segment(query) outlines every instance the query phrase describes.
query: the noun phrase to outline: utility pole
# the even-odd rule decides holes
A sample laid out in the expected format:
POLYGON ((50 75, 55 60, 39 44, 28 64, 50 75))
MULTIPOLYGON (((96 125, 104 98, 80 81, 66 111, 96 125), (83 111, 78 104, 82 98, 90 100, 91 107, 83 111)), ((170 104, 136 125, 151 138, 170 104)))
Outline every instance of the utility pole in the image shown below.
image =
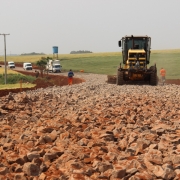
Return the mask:
POLYGON ((4 52, 5 56, 4 54, 5 57, 4 58, 5 72, 5 84, 7 84, 7 70, 6 57, 6 35, 11 35, 9 34, 0 34, 1 35, 5 36, 4 37, 4 52))

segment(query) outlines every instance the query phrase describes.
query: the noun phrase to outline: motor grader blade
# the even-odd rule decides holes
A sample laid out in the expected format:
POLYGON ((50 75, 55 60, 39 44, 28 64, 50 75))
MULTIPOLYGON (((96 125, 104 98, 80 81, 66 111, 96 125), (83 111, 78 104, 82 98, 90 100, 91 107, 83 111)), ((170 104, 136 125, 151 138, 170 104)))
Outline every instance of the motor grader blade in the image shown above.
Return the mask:
POLYGON ((107 75, 107 83, 112 84, 116 84, 117 76, 115 75, 107 75))

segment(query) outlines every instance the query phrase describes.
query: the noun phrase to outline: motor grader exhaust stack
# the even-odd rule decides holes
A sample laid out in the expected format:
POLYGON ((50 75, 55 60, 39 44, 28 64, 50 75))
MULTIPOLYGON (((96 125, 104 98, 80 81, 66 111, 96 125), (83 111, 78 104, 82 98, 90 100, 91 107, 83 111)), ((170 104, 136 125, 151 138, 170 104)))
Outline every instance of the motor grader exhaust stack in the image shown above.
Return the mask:
POLYGON ((155 65, 148 68, 147 66, 150 62, 150 56, 151 50, 150 52, 151 46, 151 38, 147 36, 136 36, 130 35, 132 36, 128 36, 122 37, 122 38, 119 42, 119 47, 122 47, 122 59, 123 63, 119 65, 118 69, 117 70, 117 76, 108 76, 108 82, 113 83, 111 82, 116 81, 116 84, 119 85, 127 84, 131 82, 136 83, 140 82, 147 83, 151 85, 157 85, 158 80, 157 76, 157 72, 156 63, 155 65))

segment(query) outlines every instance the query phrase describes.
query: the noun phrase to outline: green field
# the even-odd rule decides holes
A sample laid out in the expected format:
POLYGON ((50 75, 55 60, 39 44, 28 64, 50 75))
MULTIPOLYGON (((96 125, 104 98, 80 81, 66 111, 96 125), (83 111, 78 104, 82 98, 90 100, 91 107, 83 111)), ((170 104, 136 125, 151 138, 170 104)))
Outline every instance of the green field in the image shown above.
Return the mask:
MULTIPOLYGON (((111 75, 109 74, 115 75, 116 73, 117 66, 118 66, 120 62, 122 62, 121 52, 114 52, 110 53, 101 53, 79 54, 59 54, 58 57, 61 61, 61 64, 64 71, 69 71, 67 70, 71 69, 76 72, 77 71, 84 70, 84 72, 91 73, 104 74, 111 75)), ((156 50, 152 51, 151 56, 151 61, 149 65, 150 66, 155 64, 153 63, 157 63, 158 73, 161 67, 163 67, 166 69, 167 73, 166 77, 169 79, 179 79, 180 77, 180 49, 176 49, 178 50, 156 50)), ((42 55, 38 55, 40 56, 7 56, 7 61, 22 62, 31 62, 35 64, 37 61, 41 59, 42 55)), ((4 61, 4 57, 0 55, 0 61, 2 62, 4 61)), ((52 55, 47 55, 43 57, 52 57, 52 55)))

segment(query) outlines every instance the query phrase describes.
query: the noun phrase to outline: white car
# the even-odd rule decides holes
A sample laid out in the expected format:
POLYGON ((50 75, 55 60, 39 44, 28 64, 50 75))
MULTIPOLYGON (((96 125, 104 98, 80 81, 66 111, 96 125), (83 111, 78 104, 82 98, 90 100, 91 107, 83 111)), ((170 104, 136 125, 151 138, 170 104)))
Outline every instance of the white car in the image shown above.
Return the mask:
POLYGON ((15 63, 13 61, 9 61, 11 62, 8 62, 8 67, 11 68, 15 68, 15 63))

